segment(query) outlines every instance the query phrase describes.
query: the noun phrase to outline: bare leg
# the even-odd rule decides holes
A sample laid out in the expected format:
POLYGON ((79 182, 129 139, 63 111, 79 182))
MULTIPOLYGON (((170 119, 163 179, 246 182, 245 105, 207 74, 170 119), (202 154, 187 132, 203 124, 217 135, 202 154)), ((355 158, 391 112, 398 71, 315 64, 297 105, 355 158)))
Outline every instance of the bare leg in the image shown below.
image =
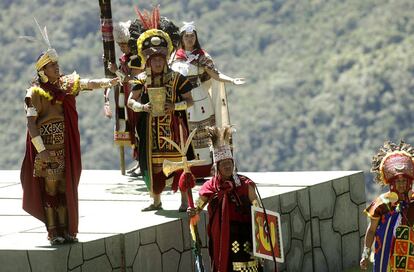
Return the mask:
POLYGON ((188 197, 186 192, 181 192, 180 190, 181 196, 181 204, 178 210, 180 212, 186 212, 188 207, 188 197))

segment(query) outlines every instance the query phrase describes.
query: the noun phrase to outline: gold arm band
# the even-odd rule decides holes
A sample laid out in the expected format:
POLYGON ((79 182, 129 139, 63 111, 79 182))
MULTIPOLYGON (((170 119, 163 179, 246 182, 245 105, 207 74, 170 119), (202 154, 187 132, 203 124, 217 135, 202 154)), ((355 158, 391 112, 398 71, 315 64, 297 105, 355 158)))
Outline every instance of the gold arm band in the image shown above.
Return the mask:
POLYGON ((207 202, 208 201, 204 201, 200 198, 199 197, 196 201, 196 206, 197 212, 198 212, 202 211, 205 206, 207 202))
POLYGON ((180 101, 182 102, 178 102, 174 104, 174 109, 175 111, 186 110, 187 108, 187 102, 185 101, 180 101))
POLYGON ((31 140, 37 151, 39 153, 47 149, 45 147, 43 141, 40 135, 39 135, 35 137, 31 139, 31 140))

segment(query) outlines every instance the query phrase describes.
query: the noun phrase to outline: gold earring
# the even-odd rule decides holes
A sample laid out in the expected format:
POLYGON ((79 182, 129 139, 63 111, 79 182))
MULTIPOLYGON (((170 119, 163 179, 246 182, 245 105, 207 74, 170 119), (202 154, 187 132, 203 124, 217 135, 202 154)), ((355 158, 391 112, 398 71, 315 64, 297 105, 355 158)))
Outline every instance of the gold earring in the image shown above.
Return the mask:
POLYGON ((48 78, 45 74, 43 70, 42 70, 38 72, 38 74, 40 78, 40 80, 44 83, 48 82, 48 78))

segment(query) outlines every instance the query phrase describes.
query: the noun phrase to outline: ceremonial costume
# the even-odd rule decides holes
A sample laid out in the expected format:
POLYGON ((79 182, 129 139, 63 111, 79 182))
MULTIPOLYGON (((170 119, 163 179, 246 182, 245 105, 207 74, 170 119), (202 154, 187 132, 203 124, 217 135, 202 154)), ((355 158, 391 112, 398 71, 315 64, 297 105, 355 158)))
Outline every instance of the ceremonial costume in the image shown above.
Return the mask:
POLYGON ((229 169, 227 176, 220 172, 220 164, 225 161, 233 163, 232 153, 229 144, 230 128, 225 128, 223 134, 219 128, 209 129, 208 130, 213 140, 213 151, 216 174, 209 180, 203 184, 199 192, 200 197, 198 201, 198 206, 201 210, 207 202, 209 221, 208 226, 209 246, 209 250, 211 261, 211 268, 213 272, 242 271, 260 271, 261 267, 256 259, 251 255, 253 250, 252 243, 251 210, 251 206, 259 204, 258 203, 253 192, 254 198, 252 200, 252 189, 254 193, 254 182, 246 177, 235 173, 233 164, 233 173, 229 169))
POLYGON ((193 22, 185 23, 181 30, 181 48, 178 49, 171 60, 171 68, 187 77, 193 85, 192 96, 195 104, 187 109, 187 114, 190 132, 197 127, 197 132, 192 142, 195 158, 206 161, 203 165, 192 167, 192 173, 197 177, 204 177, 211 176, 211 168, 213 163, 208 144, 209 139, 205 126, 215 126, 222 127, 226 125, 230 125, 230 121, 225 86, 224 82, 232 82, 232 78, 226 76, 225 80, 222 75, 216 68, 210 55, 204 50, 200 46, 195 26, 193 22), (195 35, 195 42, 193 46, 187 45, 182 41, 185 34, 191 34, 195 35), (213 79, 211 75, 215 75, 213 79))
POLYGON ((364 211, 371 220, 365 239, 365 245, 361 260, 361 268, 365 269, 368 258, 372 242, 375 239, 374 263, 374 267, 373 271, 414 271, 414 205, 411 188, 414 177, 414 166, 413 157, 414 151, 411 146, 403 142, 397 145, 387 141, 373 160, 373 166, 371 170, 377 174, 376 181, 381 184, 390 186, 390 191, 383 194, 376 198, 364 211))
MULTIPOLYGON (((177 143, 180 143, 179 128, 180 124, 187 136, 188 130, 185 111, 187 107, 187 101, 182 98, 187 95, 191 102, 191 97, 190 93, 192 86, 190 82, 182 75, 169 69, 167 63, 167 61, 174 47, 168 34, 158 29, 159 15, 159 11, 155 10, 154 16, 151 16, 146 22, 144 17, 142 24, 147 31, 140 35, 137 41, 138 56, 145 65, 145 71, 138 76, 137 84, 134 87, 133 95, 128 104, 133 110, 141 114, 141 121, 138 127, 138 132, 140 140, 139 150, 140 150, 139 162, 144 179, 152 196, 159 197, 165 186, 167 178, 162 171, 162 164, 165 159, 176 162, 181 161, 181 154, 169 143, 161 137, 170 139, 177 143), (162 70, 155 73, 151 64, 154 60, 163 61, 162 70), (167 104, 173 105, 174 109, 168 112, 164 110, 167 104)), ((161 203, 155 203, 145 210, 153 210, 161 208, 161 203)), ((173 190, 177 190, 179 174, 175 174, 173 186, 173 190)))
POLYGON ((47 51, 41 54, 36 64, 38 77, 27 91, 25 98, 25 107, 28 124, 28 129, 25 155, 21 170, 21 181, 23 189, 23 209, 46 224, 49 239, 52 245, 67 242, 75 242, 78 229, 78 194, 77 189, 81 172, 81 164, 80 137, 78 127, 78 117, 76 109, 76 97, 81 90, 87 89, 111 87, 113 80, 101 79, 96 80, 82 79, 75 72, 69 75, 59 75, 58 57, 56 51, 50 47, 45 28, 42 34, 49 47, 47 51))
MULTIPOLYGON (((123 52, 122 56, 119 59, 119 65, 118 69, 115 73, 123 79, 122 85, 115 89, 115 101, 116 115, 114 137, 115 143, 119 145, 130 145, 135 149, 137 142, 135 135, 135 131, 136 117, 133 111, 126 106, 131 89, 131 87, 128 81, 131 75, 131 69, 129 65, 131 61, 131 52, 123 52)), ((127 45, 130 37, 129 32, 130 21, 125 22, 120 22, 114 26, 114 39, 119 45, 123 44, 127 45)), ((137 158, 137 151, 136 149, 133 156, 137 158)))

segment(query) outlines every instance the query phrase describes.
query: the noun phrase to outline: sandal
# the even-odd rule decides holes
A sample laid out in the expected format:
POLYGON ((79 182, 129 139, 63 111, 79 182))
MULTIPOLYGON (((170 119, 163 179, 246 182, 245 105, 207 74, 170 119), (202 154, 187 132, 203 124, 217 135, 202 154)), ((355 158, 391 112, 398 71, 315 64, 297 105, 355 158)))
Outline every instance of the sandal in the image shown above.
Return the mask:
POLYGON ((77 243, 78 241, 78 239, 74 236, 67 234, 64 236, 65 242, 66 243, 77 243))
POLYGON ((65 241, 65 239, 64 238, 59 236, 56 236, 52 238, 49 238, 50 243, 52 246, 55 245, 60 245, 64 243, 65 241))
POLYGON ((151 205, 147 207, 142 209, 141 211, 144 212, 149 211, 162 210, 162 204, 161 201, 158 205, 152 204, 151 205))

